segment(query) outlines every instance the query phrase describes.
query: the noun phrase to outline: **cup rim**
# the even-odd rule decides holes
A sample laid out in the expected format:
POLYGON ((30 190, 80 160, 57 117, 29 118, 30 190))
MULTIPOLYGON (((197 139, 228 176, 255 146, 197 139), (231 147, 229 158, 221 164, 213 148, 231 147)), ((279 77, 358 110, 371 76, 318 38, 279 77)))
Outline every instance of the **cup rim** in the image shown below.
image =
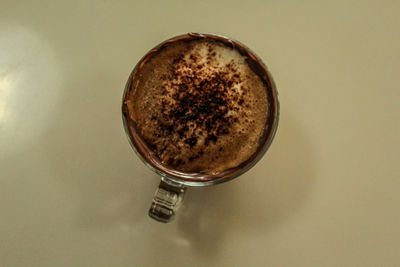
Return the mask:
POLYGON ((171 180, 176 183, 187 186, 207 186, 226 182, 238 177, 250 169, 264 156, 271 144, 276 134, 279 118, 279 109, 280 105, 278 99, 278 93, 276 89, 276 85, 267 67, 263 62, 253 51, 243 44, 236 40, 222 35, 210 33, 192 33, 177 35, 162 42, 146 53, 138 62, 130 74, 126 83, 122 99, 122 119, 126 135, 130 144, 134 151, 145 165, 155 172, 162 176, 164 179, 171 180), (268 118, 271 123, 266 123, 264 131, 264 141, 250 159, 244 162, 241 168, 236 167, 222 172, 218 175, 214 175, 194 173, 187 173, 174 170, 170 170, 166 171, 160 168, 161 164, 147 153, 139 148, 140 141, 146 146, 144 140, 142 140, 138 133, 129 127, 129 119, 126 113, 127 108, 125 102, 128 92, 131 87, 133 78, 141 63, 165 45, 172 42, 197 39, 205 39, 203 38, 221 41, 237 49, 242 53, 244 53, 260 67, 265 77, 261 77, 267 85, 271 100, 270 109, 271 114, 268 118), (205 177, 203 176, 218 177, 214 178, 203 179, 194 177, 205 177))

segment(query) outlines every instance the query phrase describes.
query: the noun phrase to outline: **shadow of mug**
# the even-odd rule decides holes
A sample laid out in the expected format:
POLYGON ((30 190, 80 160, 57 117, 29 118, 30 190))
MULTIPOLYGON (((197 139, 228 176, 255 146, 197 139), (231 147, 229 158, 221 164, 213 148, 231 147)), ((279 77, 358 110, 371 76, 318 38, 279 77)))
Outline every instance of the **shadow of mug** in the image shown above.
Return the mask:
POLYGON ((146 214, 156 186, 159 182, 159 177, 146 168, 133 153, 120 126, 120 112, 103 113, 104 108, 110 107, 110 95, 114 97, 116 102, 120 96, 113 93, 109 95, 99 95, 92 90, 81 90, 98 85, 111 88, 116 86, 106 75, 97 84, 91 84, 97 79, 82 79, 75 83, 64 85, 71 89, 64 96, 64 102, 54 114, 55 119, 43 137, 43 142, 39 144, 47 157, 46 166, 54 175, 55 179, 62 181, 73 188, 77 195, 76 226, 80 228, 89 229, 116 227, 123 225, 127 228, 126 233, 132 233, 138 229, 146 235, 153 233, 160 237, 157 242, 164 248, 182 248, 170 238, 177 237, 190 247, 191 251, 201 256, 207 255, 210 259, 217 257, 223 246, 225 237, 230 233, 256 235, 263 235, 295 214, 311 191, 314 178, 312 143, 291 113, 281 113, 278 131, 269 150, 261 161, 251 170, 235 180, 215 186, 200 188, 189 188, 182 206, 175 221, 169 226, 155 224, 146 214), (97 103, 88 110, 84 101, 95 98, 97 103), (166 227, 171 230, 169 234, 165 232, 166 227), (70 108, 70 103, 74 103, 74 109, 70 108), (69 142, 64 142, 67 135, 69 142))
POLYGON ((184 205, 180 211, 177 220, 179 232, 194 248, 200 254, 209 257, 216 256, 221 251, 224 237, 230 232, 262 235, 285 220, 294 215, 311 192, 311 188, 314 177, 312 148, 311 143, 307 138, 295 119, 288 114, 284 114, 281 118, 279 128, 273 144, 262 160, 251 170, 240 177, 228 183, 206 188, 189 188, 184 201, 184 205))

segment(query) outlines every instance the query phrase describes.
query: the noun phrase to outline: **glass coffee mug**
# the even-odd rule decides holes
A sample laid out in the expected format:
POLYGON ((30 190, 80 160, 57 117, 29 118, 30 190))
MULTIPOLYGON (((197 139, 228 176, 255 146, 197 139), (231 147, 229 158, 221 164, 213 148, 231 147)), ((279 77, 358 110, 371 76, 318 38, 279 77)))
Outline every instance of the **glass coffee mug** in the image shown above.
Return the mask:
POLYGON ((272 77, 267 68, 257 56, 245 46, 237 41, 220 35, 199 33, 190 33, 174 37, 160 44, 148 52, 137 64, 131 73, 125 87, 122 104, 122 112, 123 124, 131 145, 133 149, 142 161, 151 169, 161 176, 161 181, 157 189, 149 210, 149 216, 154 219, 161 222, 169 222, 174 216, 181 203, 187 187, 196 186, 209 186, 225 182, 235 178, 247 171, 259 161, 268 149, 273 139, 277 129, 279 114, 279 106, 276 88, 272 77), (267 90, 268 114, 263 133, 259 141, 259 145, 255 153, 247 160, 236 167, 215 174, 195 173, 188 173, 165 167, 155 155, 149 152, 148 146, 139 134, 134 123, 130 117, 128 112, 127 101, 136 76, 144 63, 166 45, 172 45, 176 42, 201 40, 206 39, 221 42, 235 49, 245 56, 249 66, 261 79, 267 90))

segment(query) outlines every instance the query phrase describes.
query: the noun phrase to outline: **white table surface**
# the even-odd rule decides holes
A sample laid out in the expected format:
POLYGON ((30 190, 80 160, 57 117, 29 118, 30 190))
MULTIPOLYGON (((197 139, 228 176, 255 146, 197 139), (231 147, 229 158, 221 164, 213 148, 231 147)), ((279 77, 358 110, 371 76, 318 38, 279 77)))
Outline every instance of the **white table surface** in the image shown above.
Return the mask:
POLYGON ((400 82, 400 1, 47 1, 27 2, 2 0, 0 4, 0 266, 400 266, 400 82), (234 181, 213 187, 189 189, 183 206, 173 224, 160 224, 147 217, 148 207, 159 178, 143 165, 132 151, 123 130, 120 111, 121 98, 127 77, 136 63, 150 48, 169 37, 190 31, 211 32, 234 37, 252 48, 268 65, 276 81, 281 103, 281 120, 274 143, 264 158, 250 171, 234 181))

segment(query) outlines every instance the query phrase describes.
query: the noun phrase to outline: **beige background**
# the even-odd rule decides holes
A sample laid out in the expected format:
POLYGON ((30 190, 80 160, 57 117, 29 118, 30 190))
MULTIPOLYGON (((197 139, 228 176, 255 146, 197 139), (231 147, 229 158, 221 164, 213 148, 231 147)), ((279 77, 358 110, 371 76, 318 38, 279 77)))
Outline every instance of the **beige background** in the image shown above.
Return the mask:
POLYGON ((400 144, 399 137, 400 1, 274 1, 56 1, 26 2, 1 0, 0 5, 0 266, 399 266, 400 220, 400 144), (248 45, 267 63, 274 77, 280 94, 281 118, 277 136, 270 150, 257 166, 237 180, 214 187, 189 190, 183 207, 174 223, 166 225, 151 221, 145 214, 159 178, 145 167, 132 152, 122 127, 120 105, 124 84, 135 63, 154 45, 172 36, 190 31, 213 32, 233 37, 248 45))

